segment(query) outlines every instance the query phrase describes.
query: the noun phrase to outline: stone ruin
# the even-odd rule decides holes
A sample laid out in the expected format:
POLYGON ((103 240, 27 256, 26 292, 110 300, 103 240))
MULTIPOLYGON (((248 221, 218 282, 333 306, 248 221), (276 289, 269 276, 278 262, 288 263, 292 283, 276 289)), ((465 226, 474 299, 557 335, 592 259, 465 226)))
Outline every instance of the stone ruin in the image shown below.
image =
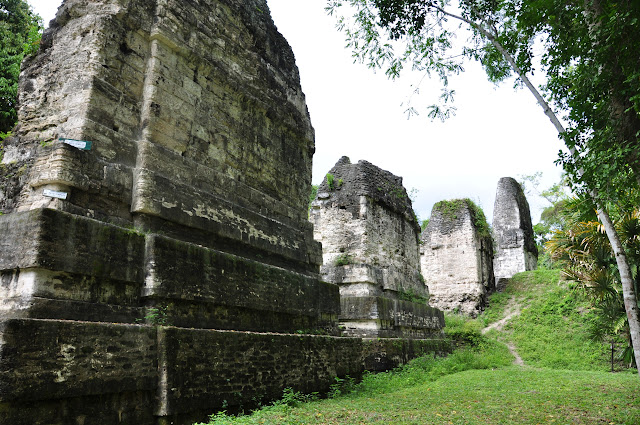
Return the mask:
POLYGON ((239 406, 255 397, 278 398, 286 386, 307 392, 328 389, 335 376, 358 375, 362 370, 357 339, 289 335, 300 328, 335 336, 339 309, 338 286, 320 281, 321 246, 313 240, 306 205, 315 140, 291 49, 273 25, 265 0, 168 1, 66 0, 45 34, 39 54, 25 63, 20 85, 19 124, 12 139, 6 140, 3 164, 0 228, 0 314, 0 424, 128 424, 185 423, 203 419, 222 405, 239 406))
POLYGON ((402 184, 402 179, 365 161, 352 165, 348 157, 342 157, 330 171, 318 189, 318 195, 311 205, 310 220, 314 225, 314 233, 316 240, 322 243, 323 253, 322 277, 325 281, 337 284, 340 288, 341 309, 340 324, 348 335, 368 337, 414 337, 423 338, 439 334, 444 324, 443 313, 428 305, 429 292, 420 273, 418 246, 419 228, 407 193, 402 184))
MULTIPOLYGON (((5 144, 0 175, 0 363, 0 424, 31 424, 192 424, 225 405, 231 408, 280 397, 286 386, 302 392, 327 391, 337 375, 357 377, 376 355, 362 339, 338 337, 339 287, 319 279, 322 251, 306 215, 314 136, 292 51, 271 20, 265 0, 150 1, 142 0, 65 0, 44 36, 39 54, 24 63, 19 92, 19 124, 5 144)), ((399 340, 379 347, 397 364, 415 354, 448 349, 443 341, 420 344, 399 340)))
POLYGON ((477 316, 485 307, 488 294, 495 289, 495 283, 492 263, 493 257, 493 244, 488 224, 482 211, 467 198, 449 201, 442 201, 434 205, 428 225, 421 235, 420 258, 422 273, 431 294, 431 303, 436 307, 448 311, 453 311, 473 317, 477 316))
POLYGON ((538 253, 534 236, 529 206, 525 195, 519 183, 511 177, 504 177, 499 180, 496 195, 493 218, 493 232, 495 244, 494 272, 498 289, 501 289, 512 276, 517 273, 536 269, 538 253))

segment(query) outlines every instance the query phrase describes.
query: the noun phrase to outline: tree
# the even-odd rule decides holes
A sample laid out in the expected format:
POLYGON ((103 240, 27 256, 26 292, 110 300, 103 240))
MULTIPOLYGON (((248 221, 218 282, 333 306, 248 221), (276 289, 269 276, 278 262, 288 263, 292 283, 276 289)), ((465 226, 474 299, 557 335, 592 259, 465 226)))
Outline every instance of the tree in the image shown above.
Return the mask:
POLYGON ((560 264, 553 261, 548 252, 546 244, 555 232, 563 231, 566 226, 566 222, 565 213, 570 196, 570 190, 566 176, 563 175, 558 182, 546 189, 541 190, 539 186, 543 173, 537 172, 531 175, 519 175, 519 182, 527 195, 533 194, 546 200, 549 204, 541 211, 540 221, 532 227, 533 229, 539 254, 538 259, 538 268, 559 268, 560 264))
MULTIPOLYGON (((461 71, 463 57, 479 60, 485 68, 489 81, 500 82, 514 73, 518 83, 530 91, 565 142, 569 152, 560 159, 575 188, 587 194, 593 200, 615 256, 622 284, 624 303, 636 358, 640 358, 640 322, 637 298, 627 257, 619 237, 604 205, 611 200, 624 200, 628 185, 640 183, 639 162, 640 65, 637 53, 640 48, 640 32, 638 28, 639 5, 637 1, 627 0, 604 5, 598 0, 539 0, 531 3, 518 0, 459 0, 457 11, 452 9, 448 0, 330 0, 327 9, 332 14, 346 2, 354 8, 353 21, 340 17, 338 27, 346 31, 348 43, 356 57, 375 67, 386 67, 387 76, 398 77, 405 63, 410 63, 413 68, 438 75, 444 84, 441 98, 445 104, 450 100, 452 91, 448 89, 448 77, 461 71), (547 78, 546 95, 564 115, 568 128, 564 124, 528 76, 534 71, 534 46, 539 38, 544 46, 541 62, 547 78), (451 53, 455 33, 463 24, 472 34, 458 56, 451 53), (451 22, 457 22, 457 28, 451 27, 451 22)), ((432 107, 430 117, 447 118, 449 109, 438 105, 432 107)))
POLYGON ((308 210, 310 211, 313 202, 317 196, 319 185, 313 185, 312 183, 310 190, 308 206, 308 210))
POLYGON ((0 134, 9 132, 17 122, 16 103, 17 99, 18 79, 20 71, 20 65, 25 55, 33 54, 38 49, 42 26, 41 18, 33 12, 25 0, 0 0, 0 134))

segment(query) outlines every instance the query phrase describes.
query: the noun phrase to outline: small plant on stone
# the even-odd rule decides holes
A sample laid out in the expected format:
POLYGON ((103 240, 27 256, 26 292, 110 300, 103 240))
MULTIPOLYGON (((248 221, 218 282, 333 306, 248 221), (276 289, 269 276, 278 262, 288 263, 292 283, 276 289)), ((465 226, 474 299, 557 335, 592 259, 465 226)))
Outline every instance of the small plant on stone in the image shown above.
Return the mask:
POLYGON ((334 182, 335 177, 330 173, 327 173, 326 178, 327 184, 329 188, 329 190, 333 190, 335 189, 334 182))
POLYGON ((158 326, 167 326, 169 323, 167 311, 167 307, 158 306, 160 307, 152 307, 148 308, 144 318, 147 323, 158 326))
POLYGON ((407 301, 427 305, 428 303, 428 297, 423 296, 415 293, 413 289, 406 290, 408 291, 401 290, 397 292, 398 298, 400 300, 407 301))
POLYGON ((341 266, 348 265, 353 263, 353 256, 349 254, 344 253, 336 257, 334 261, 334 265, 337 266, 341 266))

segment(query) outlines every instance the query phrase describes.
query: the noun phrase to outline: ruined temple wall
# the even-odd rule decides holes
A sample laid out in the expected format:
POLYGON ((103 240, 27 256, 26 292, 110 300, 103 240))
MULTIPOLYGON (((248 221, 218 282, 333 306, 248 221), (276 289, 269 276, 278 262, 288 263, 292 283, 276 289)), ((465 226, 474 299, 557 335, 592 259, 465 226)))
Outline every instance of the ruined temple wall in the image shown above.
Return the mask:
MULTIPOLYGON (((191 424, 220 408, 248 406, 252 400, 279 398, 286 386, 305 391, 326 391, 337 376, 358 376, 364 368, 362 339, 336 338, 340 301, 338 285, 320 280, 321 246, 312 239, 312 226, 307 220, 307 193, 310 181, 314 137, 291 50, 272 23, 265 0, 104 0, 65 0, 45 37, 39 54, 26 62, 20 85, 20 121, 13 138, 8 139, 0 173, 0 408, 0 424, 191 424), (73 147, 60 138, 78 139, 73 147)), ((386 320, 405 326, 415 323, 442 326, 442 314, 420 307, 428 313, 414 319, 404 309, 384 310, 386 320)), ((440 339, 432 347, 447 351, 440 339)), ((431 347, 430 340, 415 347, 431 347)))
POLYGON ((442 312, 426 304, 429 293, 421 275, 419 267, 418 226, 401 179, 365 161, 353 165, 347 157, 343 157, 329 172, 326 179, 319 187, 317 198, 311 203, 310 220, 314 225, 315 238, 322 243, 324 262, 321 271, 324 281, 339 284, 341 299, 340 324, 347 335, 370 337, 396 337, 421 338, 438 336, 444 323, 442 312))
POLYGON ((169 0, 160 2, 65 0, 45 37, 39 54, 26 62, 20 84, 20 121, 13 138, 6 140, 0 183, 0 399, 0 424, 45 424, 188 423, 197 409, 200 421, 227 401, 230 405, 256 397, 280 397, 282 389, 295 384, 308 391, 327 389, 336 375, 361 373, 361 340, 292 335, 301 330, 337 335, 339 287, 320 280, 321 247, 312 238, 306 203, 314 144, 313 133, 290 47, 273 26, 265 0, 169 0), (64 143, 61 138, 92 142, 84 149, 64 143), (52 189, 65 195, 64 200, 44 192, 52 189), (239 344, 234 333, 243 333, 239 344))
MULTIPOLYGON (((39 321, 31 319, 13 319, 0 322, 0 335, 8 346, 18 345, 20 340, 29 340, 29 345, 20 350, 4 350, 0 373, 0 400, 3 404, 0 414, 0 423, 15 425, 40 424, 67 424, 104 425, 119 424, 156 425, 169 423, 186 425, 204 421, 217 410, 242 406, 255 408, 258 403, 281 398, 283 389, 288 388, 303 392, 328 391, 337 376, 360 376, 363 369, 363 341, 355 338, 221 331, 133 325, 113 323, 85 323, 69 321, 39 321)), ((432 349, 446 351, 447 347, 432 341, 432 349)))
POLYGON ((71 0, 65 2, 44 38, 42 51, 27 63, 21 79, 19 125, 12 140, 7 141, 3 162, 22 172, 18 177, 14 169, 0 200, 3 213, 45 206, 120 224, 179 233, 197 243, 214 244, 201 235, 202 231, 239 241, 259 240, 277 255, 304 262, 320 262, 318 246, 306 246, 312 231, 306 220, 304 201, 309 183, 314 136, 290 47, 274 27, 265 2, 205 1, 163 3, 71 0), (93 141, 92 151, 79 151, 57 141, 59 137, 93 141), (43 196, 44 188, 69 193, 65 202, 43 196))
POLYGON ((423 276, 431 294, 430 303, 436 307, 448 311, 456 311, 475 317, 484 307, 488 293, 494 289, 492 262, 493 251, 491 237, 481 234, 477 226, 474 211, 464 199, 457 201, 445 201, 434 206, 428 226, 421 235, 421 268, 423 276))
MULTIPOLYGON (((274 272, 259 275, 263 281, 284 280, 302 287, 317 279, 322 247, 313 239, 304 201, 310 179, 314 136, 290 47, 274 26, 264 0, 245 2, 230 0, 185 2, 176 0, 162 2, 66 0, 46 33, 39 54, 26 62, 20 84, 19 124, 2 160, 23 171, 19 177, 2 180, 0 205, 5 213, 50 208, 149 234, 156 234, 215 250, 199 258, 241 257, 245 263, 268 264, 274 272), (79 149, 59 141, 59 137, 90 141, 90 149, 79 149), (65 200, 44 195, 45 189, 63 193, 65 200)), ((154 257, 161 243, 149 236, 132 259, 146 269, 144 303, 156 298, 165 304, 180 304, 181 316, 193 316, 195 306, 185 307, 185 302, 201 304, 216 297, 194 298, 191 292, 200 292, 197 282, 186 284, 183 291, 169 291, 158 259, 154 257)), ((189 264, 188 245, 174 247, 177 257, 189 264)), ((38 280, 50 280, 45 270, 38 270, 38 280)), ((215 273, 206 271, 204 282, 215 280, 215 273)))
POLYGON ((507 280, 517 273, 536 269, 538 253, 535 242, 529 206, 525 195, 519 183, 513 178, 506 177, 500 179, 497 188, 493 220, 493 232, 496 245, 496 252, 494 262, 494 272, 498 286, 503 286, 507 280))
POLYGON ((313 212, 311 216, 314 224, 314 236, 323 246, 323 262, 326 266, 321 269, 326 270, 340 261, 352 265, 351 270, 361 265, 371 265, 380 269, 381 275, 374 281, 379 281, 381 287, 372 290, 372 294, 387 290, 391 291, 410 290, 424 295, 426 289, 415 275, 415 265, 419 261, 413 229, 404 219, 391 214, 384 208, 361 196, 360 201, 360 218, 355 220, 350 212, 339 208, 329 208, 321 212, 313 212))
MULTIPOLYGON (((419 273, 418 227, 407 195, 400 178, 365 161, 351 164, 348 158, 344 157, 327 173, 333 176, 333 184, 329 185, 326 178, 319 187, 317 199, 312 204, 310 219, 314 226, 314 238, 321 243, 323 248, 323 263, 322 272, 329 281, 340 283, 370 282, 376 284, 366 290, 371 295, 378 295, 385 291, 411 291, 417 295, 428 296, 428 289, 423 283, 419 273), (346 275, 334 276, 336 263, 347 266, 339 271, 346 275)), ((343 285, 340 290, 343 295, 355 295, 353 286, 343 285)))

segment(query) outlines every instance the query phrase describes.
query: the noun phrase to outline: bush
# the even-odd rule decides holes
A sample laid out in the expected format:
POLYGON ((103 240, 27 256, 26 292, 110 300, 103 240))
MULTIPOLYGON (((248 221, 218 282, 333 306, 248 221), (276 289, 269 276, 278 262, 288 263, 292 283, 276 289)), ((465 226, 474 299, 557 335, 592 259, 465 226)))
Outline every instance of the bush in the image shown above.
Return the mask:
POLYGON ((453 314, 445 314, 445 321, 446 325, 444 329, 446 337, 452 340, 455 346, 464 346, 477 347, 486 342, 487 340, 481 332, 482 326, 481 322, 477 320, 471 320, 461 315, 453 314))

